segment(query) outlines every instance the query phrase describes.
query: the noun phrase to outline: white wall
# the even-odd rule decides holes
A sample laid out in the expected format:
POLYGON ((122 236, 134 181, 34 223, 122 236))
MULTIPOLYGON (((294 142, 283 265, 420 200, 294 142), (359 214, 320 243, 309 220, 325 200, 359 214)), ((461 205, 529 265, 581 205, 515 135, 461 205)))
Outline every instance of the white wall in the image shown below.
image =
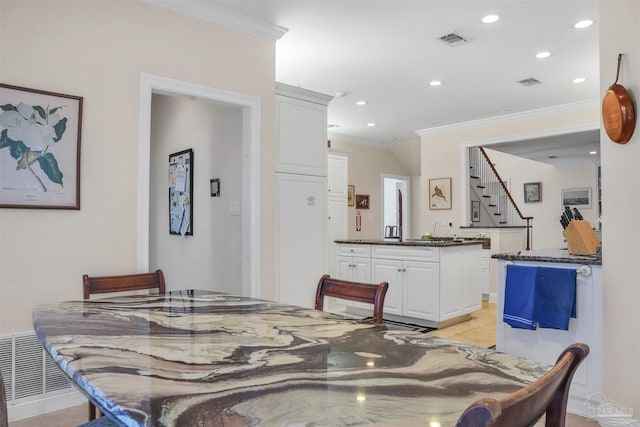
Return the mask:
MULTIPOLYGON (((599 118, 599 105, 596 101, 572 106, 538 111, 527 114, 519 114, 481 121, 420 131, 422 142, 422 198, 420 202, 421 214, 425 219, 426 229, 432 230, 436 222, 444 223, 453 218, 454 233, 459 233, 460 224, 469 220, 463 214, 463 206, 468 209, 466 200, 463 196, 465 191, 461 168, 462 152, 468 145, 478 145, 484 142, 516 140, 523 139, 525 135, 538 135, 542 133, 565 133, 569 129, 580 129, 597 125, 599 118), (428 206, 428 179, 452 177, 452 210, 430 210, 428 206)), ((534 232, 542 232, 541 237, 536 239, 536 247, 541 249, 545 245, 558 246, 552 242, 552 234, 545 236, 546 232, 555 233, 555 226, 550 225, 554 220, 540 214, 540 218, 534 218, 534 232), (544 224, 538 227, 538 219, 544 224)), ((522 182, 511 181, 511 188, 522 193, 522 182)), ((498 170, 503 177, 513 179, 517 174, 507 173, 503 174, 499 166, 498 170)), ((538 181, 537 177, 531 181, 538 181)))
MULTIPOLYGON (((637 124, 634 135, 626 145, 616 144, 609 140, 604 130, 601 131, 601 151, 603 198, 603 240, 604 326, 603 348, 604 368, 603 383, 605 396, 633 410, 635 420, 640 412, 640 366, 638 359, 640 352, 640 271, 637 264, 640 259, 640 224, 637 213, 640 209, 640 131, 637 124)), ((600 87, 602 97, 615 79, 618 53, 624 53, 619 81, 632 95, 636 102, 640 93, 640 1, 600 1, 600 87)), ((636 118, 638 112, 636 103, 636 118)))
POLYGON ((0 209, 0 285, 2 296, 0 303, 0 334, 32 330, 31 313, 35 305, 81 298, 81 274, 115 274, 135 271, 137 264, 137 198, 139 121, 138 117, 140 75, 146 73, 255 96, 261 98, 261 249, 261 296, 272 299, 275 294, 274 246, 275 196, 274 162, 275 54, 274 42, 214 25, 199 19, 185 16, 143 2, 99 0, 84 2, 68 0, 3 0, 0 4, 0 82, 84 97, 81 172, 81 210, 0 209))
POLYGON ((591 208, 578 208, 583 216, 592 226, 597 228, 597 207, 596 198, 597 172, 596 165, 587 165, 578 167, 560 168, 493 150, 488 146, 486 151, 502 178, 509 181, 511 194, 524 216, 533 216, 532 248, 536 249, 566 247, 564 240, 562 227, 559 220, 563 207, 561 203, 561 188, 590 188, 592 196, 591 208), (530 182, 541 182, 541 202, 531 203, 524 203, 524 184, 530 182))
POLYGON ((242 200, 242 110, 198 100, 154 94, 152 98, 150 224, 150 269, 163 268, 169 289, 205 289, 242 294, 242 283, 237 279, 242 277, 241 264, 241 216, 229 214, 229 204, 242 200), (193 149, 194 160, 193 236, 169 235, 167 163, 169 154, 188 149, 193 149), (210 197, 210 178, 219 178, 221 182, 221 197, 210 197))
MULTIPOLYGON (((381 239, 383 235, 383 222, 381 177, 383 173, 405 176, 409 175, 406 168, 390 150, 351 142, 347 139, 339 139, 334 135, 331 140, 332 148, 349 151, 349 170, 348 185, 355 185, 355 194, 369 194, 370 209, 364 209, 360 210, 362 221, 362 231, 356 231, 356 209, 353 205, 348 207, 348 239, 381 239)), ((414 195, 412 194, 411 206, 414 205, 414 195)), ((412 234, 418 232, 413 227, 412 221, 412 234)))

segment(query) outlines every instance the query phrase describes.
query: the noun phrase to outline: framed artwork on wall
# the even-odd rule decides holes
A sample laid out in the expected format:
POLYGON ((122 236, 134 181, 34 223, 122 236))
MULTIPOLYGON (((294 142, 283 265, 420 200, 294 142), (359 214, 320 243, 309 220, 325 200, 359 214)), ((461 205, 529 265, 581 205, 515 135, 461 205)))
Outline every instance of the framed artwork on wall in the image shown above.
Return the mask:
POLYGON ((591 208, 591 188, 573 188, 569 189, 561 189, 561 200, 562 206, 568 206, 580 208, 591 208))
POLYGON ((541 182, 534 182, 530 183, 524 183, 524 199, 525 203, 541 202, 541 182))
POLYGON ((480 220, 480 202, 478 201, 472 201, 471 204, 471 221, 474 222, 479 222, 480 220))
POLYGON ((429 179, 429 206, 431 210, 441 210, 452 209, 451 194, 451 178, 439 178, 435 179, 429 179))
POLYGON ((189 149, 169 155, 169 233, 175 235, 193 235, 193 149, 189 149))
POLYGON ((355 198, 355 204, 357 209, 369 209, 369 195, 356 195, 355 198))
POLYGON ((347 192, 348 198, 347 196, 348 202, 348 206, 354 206, 355 204, 355 186, 353 185, 348 185, 348 194, 347 192))
POLYGON ((9 85, 0 84, 0 172, 0 208, 80 209, 80 149, 83 97, 68 95, 9 85))

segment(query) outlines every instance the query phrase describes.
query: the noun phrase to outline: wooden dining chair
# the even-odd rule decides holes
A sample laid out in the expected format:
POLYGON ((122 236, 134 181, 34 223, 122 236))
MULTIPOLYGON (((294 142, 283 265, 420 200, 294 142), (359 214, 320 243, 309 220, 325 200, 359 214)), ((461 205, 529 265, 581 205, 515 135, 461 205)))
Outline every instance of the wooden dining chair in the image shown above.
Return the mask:
POLYGON ((565 427, 567 401, 572 378, 577 368, 589 353, 589 347, 585 344, 577 343, 569 346, 561 353, 554 366, 535 382, 501 399, 484 398, 477 401, 467 408, 457 422, 456 427, 527 427, 532 426, 546 413, 545 427, 565 427))
MULTIPOLYGON (((166 288, 164 277, 162 270, 158 269, 154 272, 123 275, 99 276, 93 276, 83 275, 83 299, 89 299, 94 294, 124 292, 142 290, 149 290, 158 289, 158 294, 165 294, 166 288)), ((89 402, 89 420, 96 420, 97 413, 96 406, 89 402)))
POLYGON ((373 319, 376 324, 382 324, 383 320, 383 308, 385 296, 388 289, 388 282, 383 282, 376 285, 347 281, 333 278, 328 275, 323 275, 319 281, 317 288, 315 304, 315 309, 319 310, 323 310, 325 296, 333 297, 360 302, 373 304, 373 319))
POLYGON ((93 276, 83 275, 83 299, 90 299, 90 295, 105 293, 111 293, 151 289, 158 289, 158 294, 164 294, 166 291, 164 276, 162 270, 159 269, 154 272, 123 275, 101 276, 93 276))
POLYGON ((6 402, 6 398, 4 382, 3 380, 1 370, 0 373, 0 427, 9 427, 8 418, 8 411, 6 402))

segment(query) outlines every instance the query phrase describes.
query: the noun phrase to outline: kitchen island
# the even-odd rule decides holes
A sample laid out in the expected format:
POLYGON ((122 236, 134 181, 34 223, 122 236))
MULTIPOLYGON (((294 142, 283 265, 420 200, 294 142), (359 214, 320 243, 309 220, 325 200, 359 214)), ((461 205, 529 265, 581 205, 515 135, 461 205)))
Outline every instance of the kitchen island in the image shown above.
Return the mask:
MULTIPOLYGON (((332 275, 340 279, 368 283, 379 283, 385 281, 389 283, 384 305, 384 318, 392 320, 438 328, 470 319, 470 313, 482 309, 482 297, 479 280, 481 268, 481 250, 486 241, 473 239, 445 239, 439 238, 427 240, 335 240, 337 247, 335 265, 332 275)), ((370 307, 362 303, 347 303, 347 311, 359 314, 370 314, 370 307)))
POLYGON ((569 412, 586 416, 590 414, 589 410, 590 398, 597 398, 602 388, 602 261, 600 257, 587 255, 570 255, 566 249, 547 249, 541 250, 496 254, 491 257, 497 260, 497 266, 496 349, 507 354, 524 356, 542 363, 554 363, 559 353, 566 345, 580 341, 590 346, 590 355, 577 370, 572 383, 568 405, 569 412), (533 330, 514 328, 504 322, 503 318, 505 302, 506 270, 508 265, 572 269, 576 270, 576 318, 570 318, 568 330, 540 328, 533 330))

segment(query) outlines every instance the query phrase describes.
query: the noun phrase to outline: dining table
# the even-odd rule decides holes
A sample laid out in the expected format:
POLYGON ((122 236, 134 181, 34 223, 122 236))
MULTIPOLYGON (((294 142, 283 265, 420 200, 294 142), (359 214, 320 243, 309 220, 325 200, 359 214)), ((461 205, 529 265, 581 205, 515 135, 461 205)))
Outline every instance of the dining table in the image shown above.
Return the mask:
POLYGON ((133 295, 64 302, 36 307, 32 313, 35 333, 45 349, 81 392, 118 425, 129 426, 424 426, 436 427, 454 426, 458 418, 471 403, 483 397, 500 397, 518 390, 540 377, 550 366, 487 349, 449 340, 400 326, 374 323, 326 312, 260 299, 204 290, 181 290, 159 295, 133 295))

